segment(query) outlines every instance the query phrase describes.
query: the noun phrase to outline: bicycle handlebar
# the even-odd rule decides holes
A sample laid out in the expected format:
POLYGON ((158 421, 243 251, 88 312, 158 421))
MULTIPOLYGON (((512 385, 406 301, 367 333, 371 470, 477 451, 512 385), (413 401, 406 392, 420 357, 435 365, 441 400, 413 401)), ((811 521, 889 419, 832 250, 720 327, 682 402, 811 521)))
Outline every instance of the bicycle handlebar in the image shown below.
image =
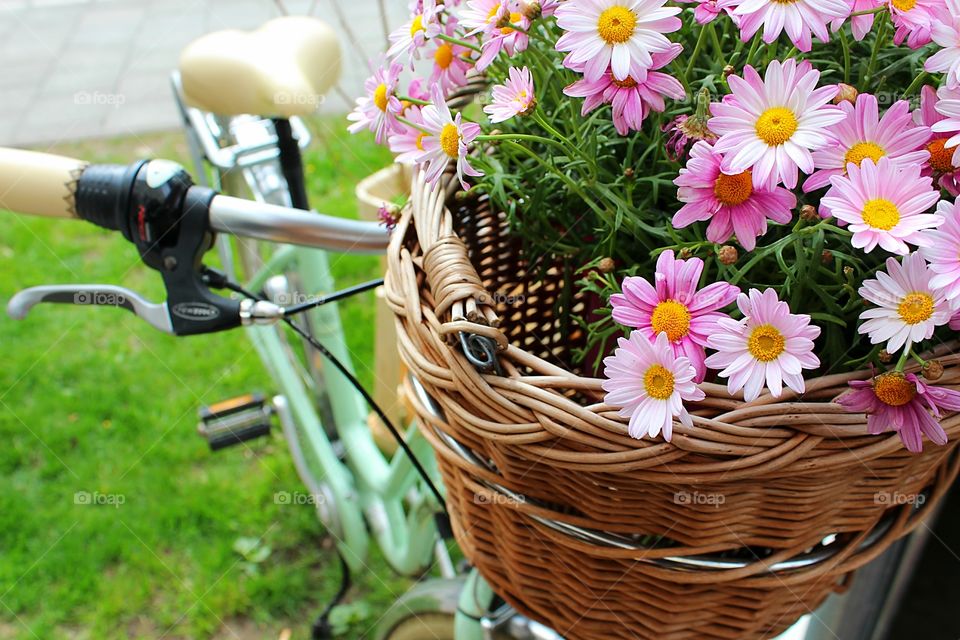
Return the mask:
POLYGON ((19 318, 38 302, 71 302, 75 304, 101 304, 124 307, 162 330, 179 335, 214 332, 246 324, 277 321, 283 314, 283 308, 251 299, 241 300, 215 295, 210 288, 222 288, 203 266, 202 257, 212 247, 215 232, 344 252, 382 253, 388 244, 388 231, 376 223, 342 219, 303 210, 264 204, 221 195, 208 188, 194 185, 188 173, 178 164, 163 160, 140 161, 129 165, 90 165, 75 159, 22 150, 0 149, 0 206, 21 213, 52 217, 79 218, 120 233, 137 248, 143 263, 162 274, 168 298, 161 306, 146 302, 133 292, 89 285, 33 288, 11 299, 10 313, 19 318), (142 304, 125 304, 135 300, 142 304))
MULTIPOLYGON (((64 218, 82 218, 106 228, 123 231, 130 240, 134 230, 125 229, 127 191, 142 166, 146 166, 146 183, 151 186, 162 184, 180 169, 179 165, 159 160, 129 166, 92 165, 80 160, 44 153, 0 147, 0 208, 23 214, 64 218)), ((383 253, 388 243, 388 231, 377 223, 352 220, 215 194, 209 202, 209 230, 244 237, 350 253, 383 253)), ((190 191, 204 189, 187 184, 190 191)))

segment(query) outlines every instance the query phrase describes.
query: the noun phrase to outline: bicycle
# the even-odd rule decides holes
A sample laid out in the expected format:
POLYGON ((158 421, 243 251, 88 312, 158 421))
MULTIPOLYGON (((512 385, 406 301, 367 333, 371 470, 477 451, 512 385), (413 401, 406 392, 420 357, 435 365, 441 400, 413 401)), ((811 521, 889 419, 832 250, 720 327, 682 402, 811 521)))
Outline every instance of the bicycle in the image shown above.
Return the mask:
MULTIPOLYGON (((437 561, 442 578, 420 582, 387 613, 376 634, 382 640, 517 638, 562 640, 556 632, 522 616, 500 601, 478 573, 457 574, 439 537, 435 517, 443 503, 430 447, 414 424, 396 438, 401 449, 390 458, 383 454, 369 431, 365 399, 386 425, 390 423, 365 391, 358 395, 334 302, 376 283, 301 302, 297 291, 334 292, 326 251, 382 252, 388 243, 387 231, 377 223, 349 221, 309 212, 299 150, 309 142, 309 132, 297 116, 308 115, 332 78, 331 70, 303 69, 306 59, 317 65, 323 56, 277 56, 274 65, 324 79, 294 90, 276 83, 275 76, 249 73, 254 61, 236 54, 237 65, 223 84, 194 83, 190 59, 173 81, 189 137, 199 185, 178 165, 163 160, 141 161, 126 167, 88 165, 78 160, 0 148, 0 205, 18 212, 83 220, 120 232, 135 245, 144 262, 163 276, 168 301, 154 304, 131 290, 107 285, 43 286, 21 291, 10 300, 9 313, 22 319, 35 304, 88 302, 125 308, 159 330, 182 336, 244 327, 277 385, 277 396, 209 412, 206 436, 214 449, 263 435, 264 411, 277 413, 299 474, 316 501, 321 519, 334 538, 348 570, 359 569, 372 541, 378 544, 392 568, 403 574, 418 574, 437 561), (290 333, 329 358, 335 369, 326 372, 291 340, 290 333), (203 267, 202 257, 216 245, 225 271, 203 267), (210 169, 213 187, 236 195, 248 189, 255 201, 220 194, 203 184, 210 169), (252 86, 257 91, 230 95, 224 87, 252 86), (240 299, 217 295, 215 289, 233 290, 240 299), (257 241, 235 246, 229 238, 257 241)), ((328 31, 300 19, 275 27, 277 38, 302 38, 303 48, 331 51, 328 31)), ((403 381, 413 400, 437 414, 440 410, 414 378, 403 381)), ((788 638, 806 637, 804 622, 788 638)))

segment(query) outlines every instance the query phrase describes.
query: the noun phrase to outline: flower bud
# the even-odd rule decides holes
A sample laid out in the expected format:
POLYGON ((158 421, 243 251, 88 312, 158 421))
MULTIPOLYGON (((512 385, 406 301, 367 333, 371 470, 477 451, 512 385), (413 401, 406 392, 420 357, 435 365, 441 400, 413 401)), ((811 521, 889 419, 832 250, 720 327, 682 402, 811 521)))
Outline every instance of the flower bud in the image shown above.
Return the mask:
POLYGON ((718 255, 718 259, 721 264, 729 266, 735 264, 739 257, 737 249, 730 245, 724 245, 719 250, 718 255))
POLYGON ((923 375, 927 380, 934 381, 939 380, 943 375, 944 371, 944 367, 940 361, 936 360, 932 360, 925 363, 923 369, 923 375))
POLYGON ((608 257, 604 257, 599 261, 597 269, 603 274, 607 274, 611 272, 615 269, 615 262, 612 258, 608 257))
POLYGON ((524 14, 527 19, 531 20, 535 20, 541 16, 542 10, 540 2, 536 0, 526 2, 524 9, 524 14))
POLYGON ((727 79, 736 72, 735 66, 727 64, 722 71, 722 76, 725 80, 727 79))
POLYGON ((879 352, 878 357, 881 363, 885 364, 890 363, 893 359, 893 355, 889 353, 885 348, 879 352))
POLYGON ((623 174, 625 178, 632 179, 635 175, 635 171, 632 167, 628 167, 624 169, 623 174))
POLYGON ((822 250, 821 259, 822 264, 827 265, 831 264, 834 258, 833 253, 829 250, 822 250))
POLYGON ((808 222, 816 222, 820 220, 820 217, 816 207, 808 204, 801 207, 800 212, 800 217, 803 221, 808 222))
POLYGON ((681 259, 689 259, 693 254, 691 250, 687 247, 683 247, 678 253, 678 257, 681 259))
POLYGON ((838 83, 838 87, 839 91, 833 100, 834 104, 838 105, 846 101, 846 102, 855 103, 858 95, 858 92, 856 88, 850 85, 843 83, 838 83))

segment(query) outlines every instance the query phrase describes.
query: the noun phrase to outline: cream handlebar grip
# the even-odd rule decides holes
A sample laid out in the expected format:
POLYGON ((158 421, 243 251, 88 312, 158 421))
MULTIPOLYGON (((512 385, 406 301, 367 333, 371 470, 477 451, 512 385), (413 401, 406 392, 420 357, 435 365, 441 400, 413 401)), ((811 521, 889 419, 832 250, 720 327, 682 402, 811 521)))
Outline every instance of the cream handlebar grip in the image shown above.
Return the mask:
POLYGON ((51 154, 8 148, 0 148, 0 209, 7 209, 16 213, 61 218, 76 218, 75 199, 77 180, 89 163, 80 160, 51 154))

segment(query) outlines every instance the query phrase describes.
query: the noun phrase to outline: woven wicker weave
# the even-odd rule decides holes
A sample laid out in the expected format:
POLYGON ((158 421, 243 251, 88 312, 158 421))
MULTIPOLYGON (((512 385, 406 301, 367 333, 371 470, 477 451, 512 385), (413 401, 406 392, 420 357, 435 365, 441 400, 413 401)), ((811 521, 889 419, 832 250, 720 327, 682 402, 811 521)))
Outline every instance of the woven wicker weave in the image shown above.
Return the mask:
MULTIPOLYGON (((454 197, 457 183, 446 175, 440 189, 432 190, 415 175, 412 198, 390 245, 387 300, 397 317, 401 357, 442 410, 442 419, 415 401, 423 431, 436 448, 458 542, 492 587, 518 610, 553 627, 568 639, 655 638, 766 638, 779 633, 845 583, 845 577, 922 522, 910 497, 926 492, 926 507, 935 504, 957 474, 959 457, 952 454, 960 431, 960 415, 942 421, 951 442, 942 448, 928 443, 922 455, 907 453, 896 434, 868 436, 864 416, 851 414, 833 402, 850 380, 868 377, 865 372, 810 379, 802 399, 785 390, 780 400, 765 394, 750 404, 729 395, 723 385, 703 384, 707 399, 690 407, 695 426, 674 425, 673 442, 630 439, 624 422, 602 399, 601 380, 582 376, 569 368, 571 349, 582 346, 584 335, 561 324, 556 312, 562 279, 559 269, 529 273, 502 215, 492 211, 485 199, 454 197), (479 374, 464 356, 455 338, 462 331, 495 339, 503 375, 479 374), (745 567, 725 570, 682 570, 656 561, 663 558, 725 552, 742 559, 747 548, 757 555, 745 567), (650 544, 640 550, 589 543, 544 524, 545 520, 627 537, 642 533, 650 544), (801 569, 771 572, 768 567, 813 549, 829 534, 839 550, 829 560, 801 569), (473 452, 484 464, 471 463, 451 448, 451 440, 473 452), (879 539, 862 545, 881 522, 887 523, 879 539)), ((960 386, 960 359, 947 344, 937 353, 947 368, 940 385, 960 386)), ((571 307, 583 310, 590 300, 574 298, 571 307)))

